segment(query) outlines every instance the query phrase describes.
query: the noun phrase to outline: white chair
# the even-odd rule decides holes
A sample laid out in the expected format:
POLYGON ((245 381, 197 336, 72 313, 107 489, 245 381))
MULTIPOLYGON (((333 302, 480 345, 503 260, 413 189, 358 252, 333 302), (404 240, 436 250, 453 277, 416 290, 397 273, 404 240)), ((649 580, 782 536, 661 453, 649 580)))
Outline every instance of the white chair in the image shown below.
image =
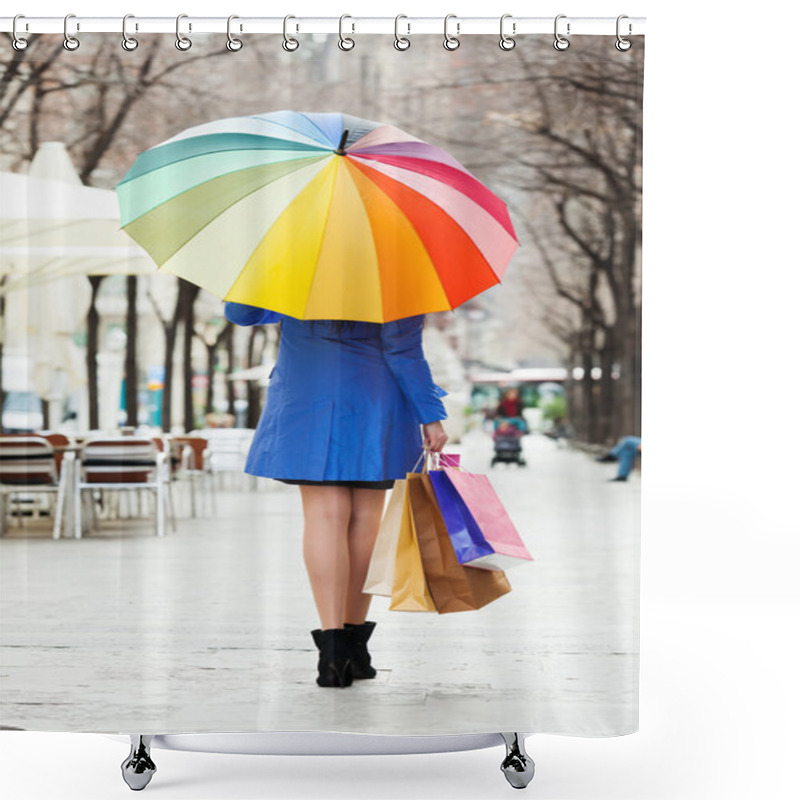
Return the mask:
POLYGON ((213 465, 208 440, 200 435, 192 434, 186 436, 172 436, 171 441, 173 448, 173 458, 178 464, 176 474, 179 479, 184 477, 189 481, 191 508, 191 516, 196 517, 196 501, 195 482, 200 481, 205 488, 204 496, 210 496, 212 513, 216 514, 215 484, 213 477, 213 465))
MULTIPOLYGON (((210 459, 210 465, 214 475, 221 475, 225 473, 232 473, 240 476, 244 474, 244 468, 255 430, 246 428, 207 428, 191 432, 208 440, 208 455, 210 459)), ((250 483, 251 488, 255 488, 255 477, 250 483)))
POLYGON ((84 491, 123 492, 140 492, 145 489, 155 495, 155 513, 156 533, 159 537, 164 535, 170 475, 167 452, 159 450, 153 439, 133 436, 93 438, 82 445, 80 459, 80 468, 76 470, 75 493, 75 538, 82 538, 82 497, 84 491))
POLYGON ((70 461, 75 458, 73 453, 65 453, 60 475, 56 462, 56 455, 52 445, 45 438, 37 436, 1 436, 0 441, 0 535, 4 534, 7 514, 6 498, 24 494, 47 493, 56 495, 53 535, 54 540, 60 538, 66 495, 70 461))
POLYGON ((172 489, 172 485, 178 466, 173 460, 172 455, 172 434, 151 435, 143 434, 152 440, 155 444, 158 450, 164 452, 167 457, 167 471, 169 479, 167 483, 167 507, 174 532, 176 528, 176 524, 175 520, 176 516, 172 489))

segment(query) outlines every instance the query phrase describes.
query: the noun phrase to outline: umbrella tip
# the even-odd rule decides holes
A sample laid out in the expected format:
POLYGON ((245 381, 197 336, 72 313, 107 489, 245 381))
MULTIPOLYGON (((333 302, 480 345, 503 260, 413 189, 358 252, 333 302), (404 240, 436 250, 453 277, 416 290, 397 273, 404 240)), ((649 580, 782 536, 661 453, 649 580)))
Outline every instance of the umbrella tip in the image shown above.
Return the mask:
POLYGON ((343 156, 346 154, 344 148, 345 143, 350 130, 345 129, 342 134, 339 144, 337 148, 334 152, 335 154, 343 156))

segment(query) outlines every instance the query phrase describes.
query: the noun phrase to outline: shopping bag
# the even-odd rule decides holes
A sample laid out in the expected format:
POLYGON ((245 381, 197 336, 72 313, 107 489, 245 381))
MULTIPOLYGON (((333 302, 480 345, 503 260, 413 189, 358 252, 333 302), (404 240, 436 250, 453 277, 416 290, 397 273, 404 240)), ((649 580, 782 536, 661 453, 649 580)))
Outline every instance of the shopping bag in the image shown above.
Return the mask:
POLYGON ((362 591, 366 593, 391 597, 394 578, 397 547, 401 524, 406 491, 406 482, 403 478, 395 481, 376 539, 369 564, 364 586, 362 591))
MULTIPOLYGON (((407 484, 402 507, 395 559, 395 566, 392 586, 390 610, 403 611, 422 611, 433 612, 437 610, 429 590, 423 567, 420 551, 409 504, 408 485, 407 484)), ((408 478, 414 477, 409 473, 408 478)))
POLYGON ((448 613, 479 609, 512 590, 504 572, 481 570, 459 565, 445 525, 438 508, 435 494, 432 488, 428 474, 408 474, 407 479, 407 502, 417 538, 426 580, 438 613, 448 613))
POLYGON ((458 547, 459 563, 473 567, 491 570, 505 570, 533 559, 486 475, 471 473, 458 469, 445 467, 430 473, 437 498, 448 514, 448 533, 454 537, 454 548, 458 547), (484 552, 487 546, 492 550, 489 554, 484 552))
POLYGON ((494 555, 495 551, 485 538, 474 518, 467 508, 455 488, 442 470, 433 470, 428 473, 437 500, 438 506, 454 549, 458 562, 463 565, 475 562, 484 557, 494 555))

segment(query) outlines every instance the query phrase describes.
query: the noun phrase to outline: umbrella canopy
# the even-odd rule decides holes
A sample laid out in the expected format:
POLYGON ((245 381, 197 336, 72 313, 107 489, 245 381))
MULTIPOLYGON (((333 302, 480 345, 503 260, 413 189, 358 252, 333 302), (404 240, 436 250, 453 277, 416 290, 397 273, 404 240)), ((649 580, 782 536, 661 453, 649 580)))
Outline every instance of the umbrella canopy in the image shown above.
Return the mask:
POLYGON ((107 274, 153 274, 156 269, 151 258, 121 231, 118 203, 114 191, 90 187, 58 179, 38 178, 16 173, 0 172, 0 275, 5 276, 1 290, 5 292, 71 275, 107 274))
POLYGON ((397 128, 344 114, 280 111, 253 116, 226 119, 194 127, 141 154, 117 188, 124 230, 164 269, 198 285, 223 299, 254 305, 302 319, 344 319, 383 322, 423 313, 452 309, 500 280, 518 244, 505 204, 446 152, 397 128))
MULTIPOLYGON (((26 174, 0 172, 0 293, 5 310, 0 323, 0 339, 10 364, 16 362, 21 383, 51 402, 60 402, 67 393, 86 383, 85 355, 72 338, 84 318, 92 300, 89 282, 74 276, 122 274, 156 274, 156 267, 151 258, 121 230, 118 201, 113 190, 84 186, 62 142, 41 143, 26 174)), ((56 425, 62 420, 57 407, 51 416, 56 425)))

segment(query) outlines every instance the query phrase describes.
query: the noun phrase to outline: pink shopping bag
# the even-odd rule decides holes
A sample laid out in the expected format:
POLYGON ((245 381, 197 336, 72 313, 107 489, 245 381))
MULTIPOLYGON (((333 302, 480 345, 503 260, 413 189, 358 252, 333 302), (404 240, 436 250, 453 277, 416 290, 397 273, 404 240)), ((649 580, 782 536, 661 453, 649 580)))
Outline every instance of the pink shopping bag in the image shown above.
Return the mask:
POLYGON ((479 528, 485 540, 494 552, 469 561, 468 566, 486 569, 505 570, 517 564, 533 559, 486 475, 467 472, 449 467, 440 470, 458 494, 479 528))

